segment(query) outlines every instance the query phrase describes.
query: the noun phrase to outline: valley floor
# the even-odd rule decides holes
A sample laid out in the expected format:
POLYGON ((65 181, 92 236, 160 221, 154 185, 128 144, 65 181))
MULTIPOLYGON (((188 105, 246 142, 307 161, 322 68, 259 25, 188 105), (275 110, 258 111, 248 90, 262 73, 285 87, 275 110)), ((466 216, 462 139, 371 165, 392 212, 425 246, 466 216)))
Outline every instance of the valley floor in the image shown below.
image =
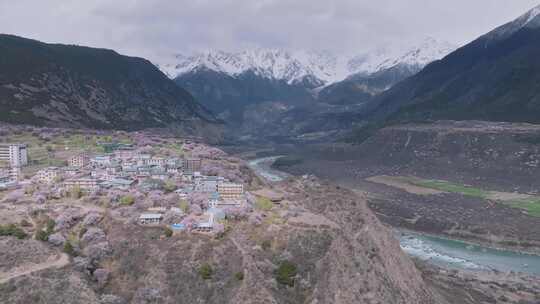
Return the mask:
MULTIPOLYGON (((537 160, 540 156, 536 138, 540 137, 538 125, 474 122, 442 122, 434 125, 398 126, 385 129, 361 145, 336 144, 282 145, 257 149, 258 153, 242 153, 244 157, 252 158, 276 155, 288 155, 288 160, 294 159, 294 163, 279 166, 279 170, 298 176, 311 174, 352 190, 366 198, 370 207, 380 220, 393 227, 435 236, 459 240, 492 248, 502 248, 514 251, 540 254, 540 202, 537 190, 540 173, 537 160)), ((540 291, 535 289, 540 278, 520 273, 528 265, 519 265, 513 273, 444 269, 424 261, 418 261, 418 266, 422 271, 426 280, 450 303, 536 303, 540 297, 540 291)))

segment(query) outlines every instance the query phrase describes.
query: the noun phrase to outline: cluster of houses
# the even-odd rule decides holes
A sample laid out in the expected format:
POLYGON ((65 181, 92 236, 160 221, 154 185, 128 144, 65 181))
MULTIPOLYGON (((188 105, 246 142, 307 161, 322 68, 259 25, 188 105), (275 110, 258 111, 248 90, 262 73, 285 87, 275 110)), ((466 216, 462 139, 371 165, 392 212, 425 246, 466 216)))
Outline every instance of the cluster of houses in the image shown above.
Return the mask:
MULTIPOLYGON (((214 232, 214 229, 218 223, 226 218, 226 214, 223 209, 216 207, 209 207, 202 215, 194 217, 189 217, 180 210, 174 211, 172 209, 179 209, 177 208, 172 208, 171 211, 176 212, 183 216, 183 220, 178 223, 173 223, 170 227, 174 230, 195 232, 210 233, 214 232)), ((164 218, 163 213, 155 211, 165 212, 166 210, 150 210, 151 212, 141 214, 139 218, 139 224, 144 225, 161 225, 164 218)))
POLYGON ((48 167, 41 170, 37 174, 39 183, 61 185, 66 189, 77 187, 84 191, 94 191, 101 188, 115 188, 125 190, 146 179, 163 180, 181 178, 185 180, 191 180, 194 173, 201 169, 201 160, 194 158, 166 158, 153 156, 149 154, 139 153, 133 149, 124 148, 109 154, 91 156, 87 153, 81 153, 69 158, 67 167, 48 167))
MULTIPOLYGON (((202 232, 209 233, 213 232, 218 222, 226 218, 226 209, 245 207, 247 203, 243 185, 226 181, 223 177, 213 176, 204 176, 197 172, 195 172, 190 183, 183 187, 175 191, 181 199, 187 199, 191 193, 206 193, 208 198, 206 205, 205 211, 202 215, 196 216, 189 216, 176 208, 171 208, 171 211, 181 213, 184 219, 181 222, 172 224, 171 227, 174 230, 185 230, 193 232, 202 232)), ((151 212, 141 214, 138 222, 142 225, 161 225, 163 218, 163 213, 167 210, 158 210, 155 208, 151 208, 151 212)))
MULTIPOLYGON (((67 191, 76 188, 84 192, 90 192, 102 189, 108 189, 129 190, 133 187, 137 187, 141 190, 148 191, 154 190, 154 185, 162 185, 167 181, 173 181, 174 186, 183 185, 174 191, 181 199, 188 200, 191 194, 198 193, 204 194, 208 199, 204 213, 197 216, 186 214, 179 208, 156 208, 140 215, 139 224, 144 225, 161 225, 164 217, 164 213, 169 211, 177 213, 184 221, 172 225, 172 229, 205 232, 212 232, 217 223, 225 218, 226 209, 243 207, 246 203, 244 185, 230 182, 221 176, 206 176, 201 174, 202 160, 198 158, 191 158, 161 157, 139 152, 131 147, 123 146, 111 150, 111 154, 91 155, 87 153, 80 153, 71 157, 66 167, 47 167, 37 172, 35 179, 40 183, 49 185, 57 190, 67 191)), ((0 161, 4 160, 11 165, 5 168, 0 167, 0 190, 17 186, 17 181, 20 177, 20 168, 28 163, 26 145, 19 144, 0 145, 0 161)))

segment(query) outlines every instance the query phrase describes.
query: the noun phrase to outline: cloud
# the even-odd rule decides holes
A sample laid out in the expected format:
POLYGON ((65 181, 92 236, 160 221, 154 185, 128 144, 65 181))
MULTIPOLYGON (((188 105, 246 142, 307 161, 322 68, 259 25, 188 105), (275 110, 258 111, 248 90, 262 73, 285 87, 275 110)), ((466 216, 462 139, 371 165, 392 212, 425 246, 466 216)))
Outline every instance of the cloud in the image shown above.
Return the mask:
POLYGON ((172 53, 185 53, 211 48, 234 50, 255 46, 306 49, 325 49, 337 52, 355 52, 390 43, 404 43, 430 36, 460 44, 465 43, 501 24, 511 20, 538 4, 535 0, 510 1, 506 0, 459 0, 449 1, 415 0, 229 0, 92 0, 82 1, 48 0, 39 1, 31 0, 0 0, 0 28, 3 32, 50 42, 57 42, 111 48, 126 54, 153 58, 172 53))

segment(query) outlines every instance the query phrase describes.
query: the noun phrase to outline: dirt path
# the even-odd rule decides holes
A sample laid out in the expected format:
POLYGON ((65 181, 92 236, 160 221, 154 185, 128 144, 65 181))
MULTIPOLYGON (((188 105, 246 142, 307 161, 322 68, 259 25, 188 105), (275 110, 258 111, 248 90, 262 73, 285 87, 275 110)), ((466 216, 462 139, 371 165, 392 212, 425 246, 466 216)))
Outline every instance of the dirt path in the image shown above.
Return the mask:
POLYGON ((403 190, 412 194, 423 195, 431 195, 444 193, 445 192, 429 188, 413 185, 406 180, 402 177, 399 177, 382 175, 380 176, 376 176, 365 179, 371 182, 382 184, 403 190))
POLYGON ((0 273, 0 284, 4 284, 10 280, 18 277, 28 275, 32 273, 51 268, 60 268, 65 266, 69 264, 69 257, 66 253, 62 253, 56 256, 52 256, 45 262, 37 264, 30 263, 23 265, 19 266, 8 272, 0 273))

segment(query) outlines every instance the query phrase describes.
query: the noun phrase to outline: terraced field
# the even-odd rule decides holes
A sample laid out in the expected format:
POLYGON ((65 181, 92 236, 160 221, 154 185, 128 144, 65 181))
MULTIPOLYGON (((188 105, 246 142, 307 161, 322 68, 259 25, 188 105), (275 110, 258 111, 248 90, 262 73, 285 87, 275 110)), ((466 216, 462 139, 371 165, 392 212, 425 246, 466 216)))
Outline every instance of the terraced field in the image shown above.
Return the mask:
POLYGON ((540 197, 531 195, 514 192, 505 192, 491 191, 479 188, 453 183, 448 181, 423 179, 410 176, 377 176, 366 179, 369 181, 383 184, 417 194, 434 195, 442 193, 455 193, 470 197, 483 199, 504 204, 513 208, 521 209, 531 216, 540 217, 540 197))

